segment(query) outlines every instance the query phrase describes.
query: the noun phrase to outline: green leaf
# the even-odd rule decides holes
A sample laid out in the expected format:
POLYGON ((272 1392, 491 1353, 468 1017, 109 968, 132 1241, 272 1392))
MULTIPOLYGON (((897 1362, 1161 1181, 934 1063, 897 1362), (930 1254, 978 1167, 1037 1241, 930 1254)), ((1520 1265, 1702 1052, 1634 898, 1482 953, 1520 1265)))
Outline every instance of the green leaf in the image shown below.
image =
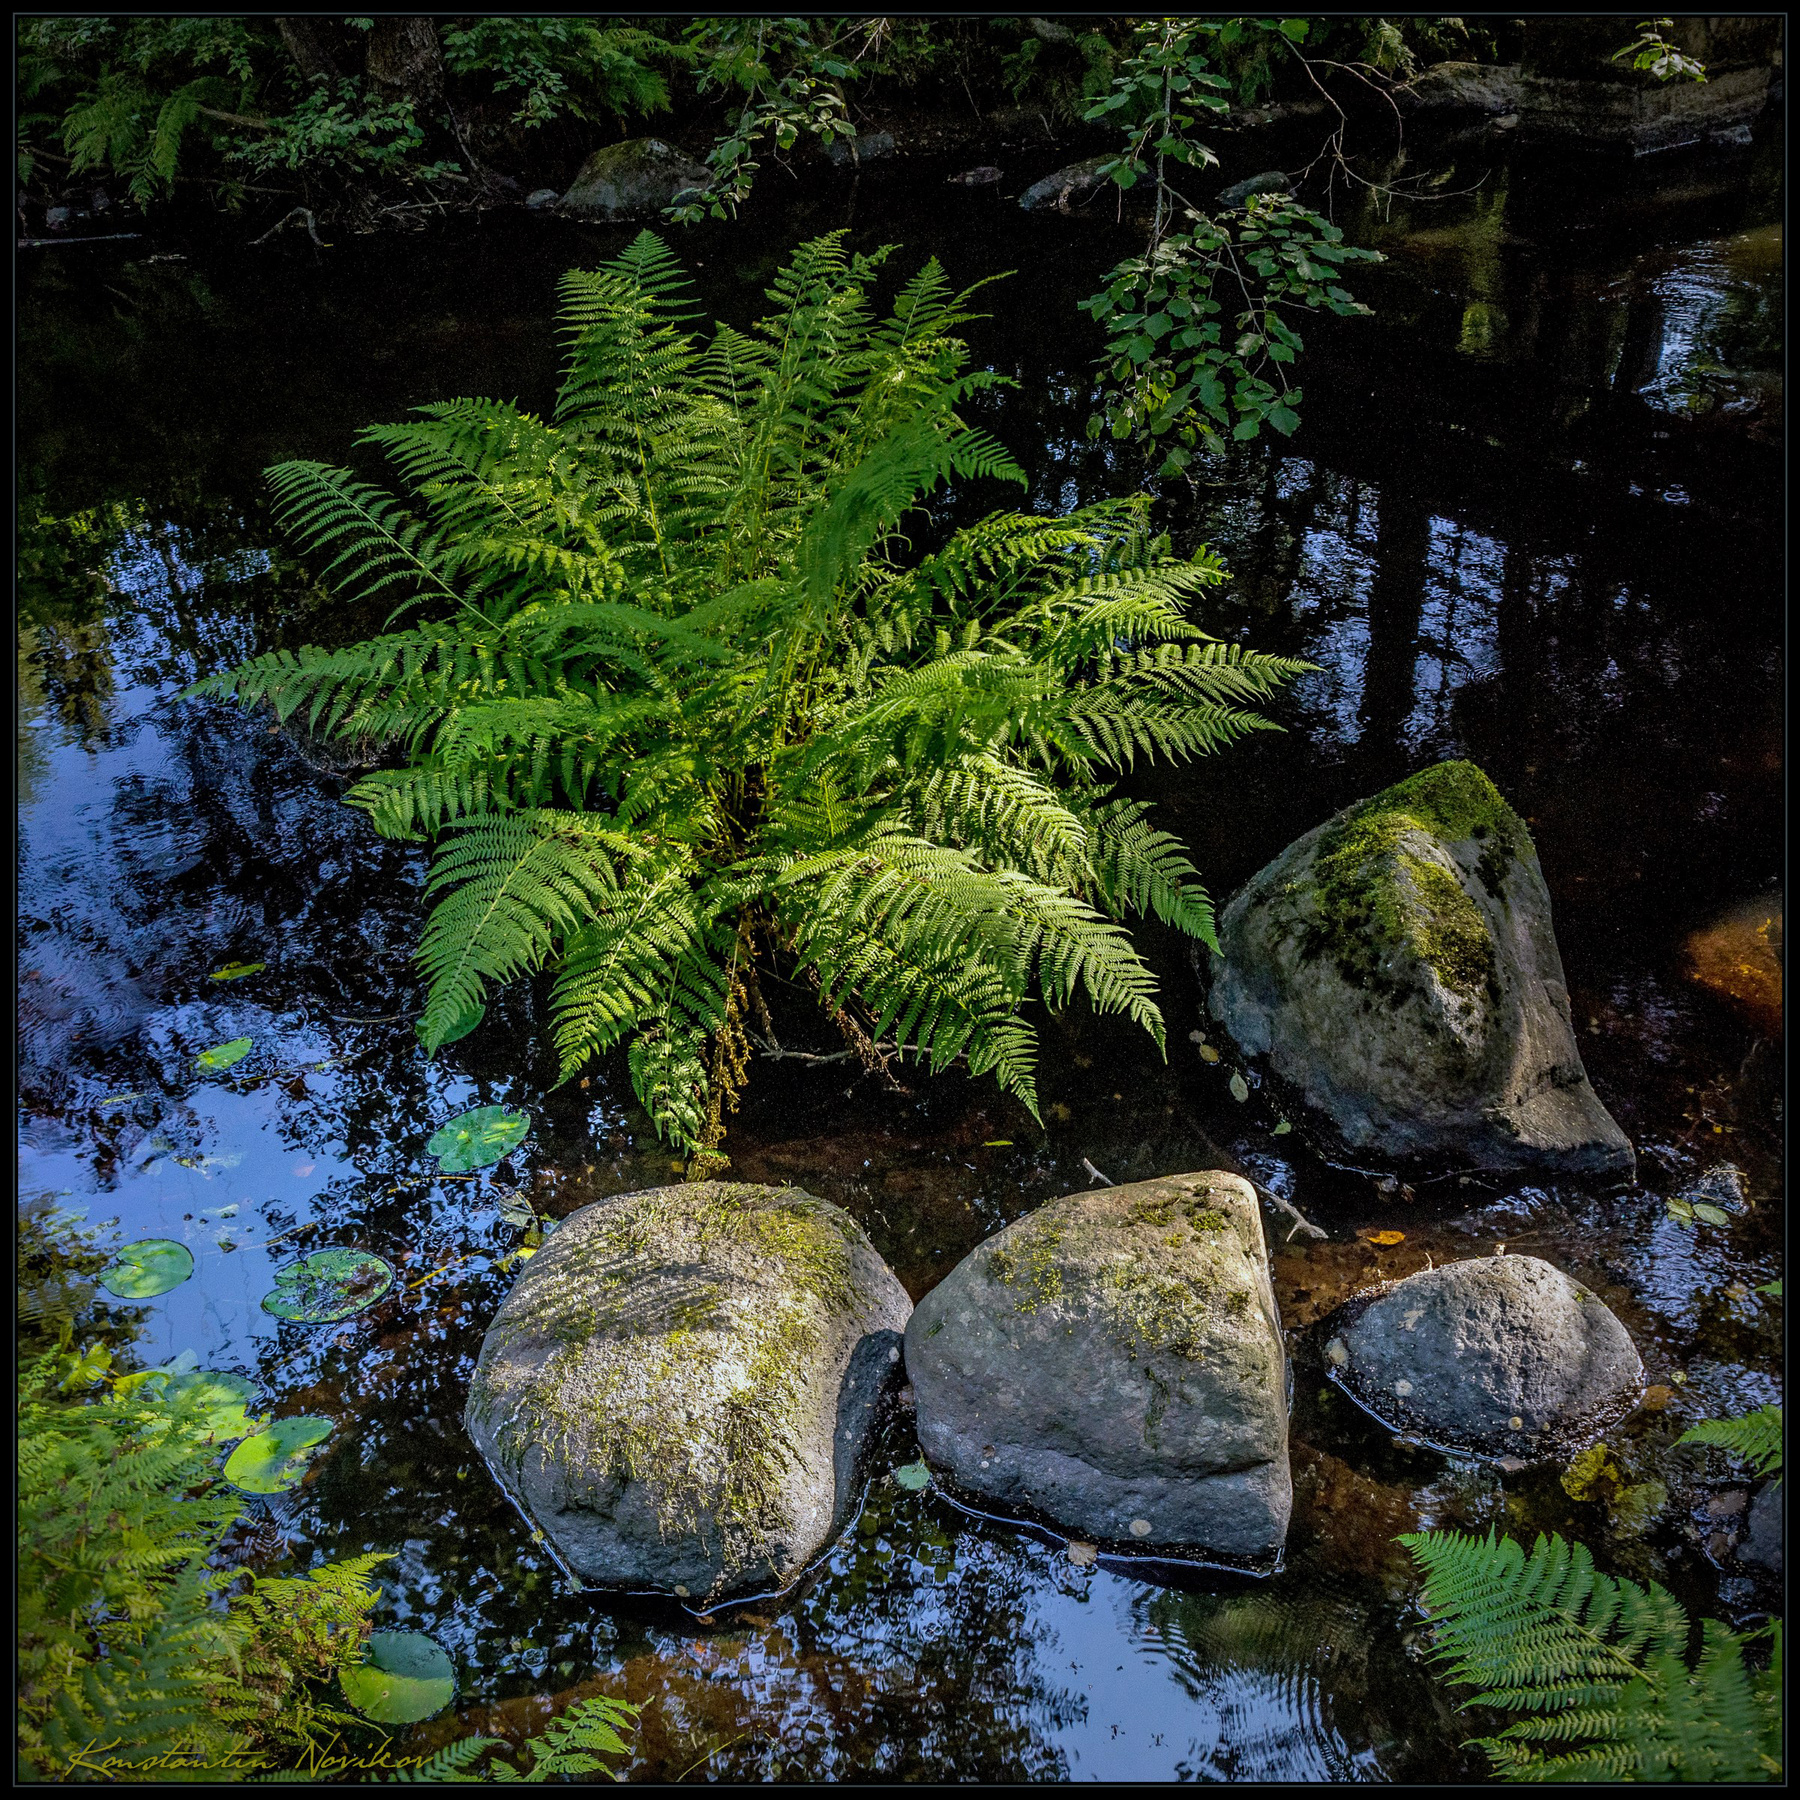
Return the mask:
POLYGON ((929 1468, 924 1459, 898 1468, 893 1472, 895 1481, 902 1487, 911 1491, 920 1491, 930 1486, 931 1478, 929 1468))
POLYGON ((321 1248, 274 1273, 275 1287, 261 1300, 262 1309, 278 1318, 299 1323, 327 1323, 346 1318, 375 1304, 394 1284, 394 1270, 384 1259, 368 1251, 336 1246, 321 1248))
POLYGON ((118 1252, 113 1262, 97 1278, 108 1291, 121 1298, 138 1300, 154 1298, 173 1289, 191 1276, 195 1267, 192 1253, 182 1244, 173 1240, 149 1239, 128 1245, 118 1252))
POLYGON ((211 972, 208 978, 213 981, 235 981, 263 971, 267 963, 259 962, 229 962, 211 972))
POLYGON ((196 1059, 195 1068, 205 1071, 220 1071, 231 1068, 244 1059, 253 1049, 253 1040, 247 1036, 219 1044, 205 1051, 196 1059))
POLYGON ((1284 1118, 1277 1122, 1273 1129, 1272 1135, 1282 1135, 1290 1133, 1293 1129, 1291 1123, 1284 1118))
POLYGON ((331 1420, 309 1416, 278 1419, 266 1430, 242 1441, 227 1460, 224 1470, 225 1480, 244 1493, 267 1495, 289 1490, 301 1480, 316 1448, 330 1436, 334 1428, 331 1420))
POLYGON ((1722 1209, 1709 1203, 1696 1201, 1691 1203, 1692 1215, 1704 1222, 1715 1225, 1730 1225, 1730 1215, 1722 1209))
POLYGON ((367 1644, 367 1661, 341 1670, 340 1683, 349 1703, 366 1716, 382 1724, 409 1724, 428 1719, 448 1706, 456 1695, 455 1668, 449 1653, 431 1636, 413 1631, 384 1630, 372 1633, 367 1644))
POLYGON ((531 1123, 530 1114, 498 1105, 476 1108, 449 1121, 431 1136, 425 1151, 438 1159, 441 1171, 448 1173, 466 1173, 498 1162, 527 1137, 531 1123))
POLYGON ((1241 1073, 1233 1073, 1229 1083, 1229 1089, 1234 1099, 1241 1103, 1248 1100, 1250 1090, 1247 1081, 1241 1073))

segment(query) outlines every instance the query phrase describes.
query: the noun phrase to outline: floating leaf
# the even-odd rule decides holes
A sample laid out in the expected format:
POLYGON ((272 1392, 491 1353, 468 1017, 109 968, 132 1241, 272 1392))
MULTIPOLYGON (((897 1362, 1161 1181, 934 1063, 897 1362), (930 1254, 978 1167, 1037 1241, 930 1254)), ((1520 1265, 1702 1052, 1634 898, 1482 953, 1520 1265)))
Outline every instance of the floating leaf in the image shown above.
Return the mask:
POLYGON ((517 1193, 509 1193, 503 1198, 500 1208, 500 1218, 503 1223, 522 1228, 528 1228, 536 1223, 537 1216, 529 1201, 517 1193))
POLYGON ((1757 1288, 1759 1294, 1776 1299, 1783 1299, 1783 1283, 1781 1279, 1776 1279, 1757 1288))
POLYGON ((266 968, 266 962, 230 962, 211 972, 208 978, 213 981, 231 981, 241 979, 260 972, 266 968))
POLYGON ((428 1719, 451 1703, 457 1691, 452 1657, 432 1638, 419 1632, 386 1630, 373 1632, 368 1641, 366 1662, 341 1670, 340 1681, 348 1702, 370 1719, 386 1724, 409 1724, 428 1719))
POLYGON ((1273 1129, 1273 1135, 1284 1135, 1290 1133, 1293 1128, 1289 1121, 1284 1118, 1277 1122, 1273 1129))
POLYGON ((1388 1229, 1369 1232, 1363 1234, 1368 1242, 1382 1246, 1391 1246, 1404 1241, 1404 1231, 1388 1229))
POLYGON ((931 1478, 928 1465, 921 1459, 894 1470, 894 1478, 899 1485, 911 1491, 920 1491, 929 1486, 931 1478))
POLYGON ((190 1350, 167 1366, 126 1375, 115 1383, 116 1391, 125 1395, 144 1387, 170 1401, 179 1398, 206 1410, 195 1426, 208 1441, 223 1442, 243 1437, 252 1429, 245 1405, 256 1395, 255 1385, 240 1376, 193 1367, 195 1356, 190 1350))
POLYGON ((1722 1209, 1709 1203, 1692 1202, 1692 1215, 1704 1222, 1715 1225, 1729 1225, 1731 1216, 1722 1209))
POLYGON ((196 1060, 195 1068, 208 1071, 219 1071, 231 1068, 244 1059, 250 1052, 253 1046, 253 1040, 247 1036, 219 1044, 203 1052, 196 1060))
POLYGON ((394 1284, 394 1270, 384 1259, 368 1251, 328 1245, 275 1272, 275 1287, 262 1299, 262 1309, 281 1319, 310 1324, 335 1322, 372 1306, 394 1284))
POLYGON ((473 1109, 448 1122, 427 1141, 426 1152, 437 1158, 443 1173, 466 1173, 498 1162, 523 1140, 530 1130, 530 1114, 497 1105, 473 1109))
POLYGON ((193 1254, 183 1245, 172 1240, 152 1239, 133 1243, 119 1251, 113 1263, 99 1274, 98 1280, 116 1297, 135 1300, 154 1298, 177 1287, 194 1272, 193 1254))
POLYGON ((1202 1043, 1199 1047, 1199 1054, 1203 1061, 1210 1063, 1217 1063, 1220 1059, 1220 1053, 1217 1048, 1207 1043, 1202 1043))
POLYGON ((1240 1102, 1248 1101, 1249 1093, 1249 1087, 1247 1081, 1241 1073, 1234 1073, 1229 1084, 1229 1089, 1234 1099, 1240 1102))
POLYGON ((1671 1196, 1665 1200, 1666 1213, 1679 1224, 1690 1224, 1694 1216, 1693 1204, 1678 1196, 1671 1196))
POLYGON ((140 1093, 132 1091, 117 1093, 102 1097, 96 1104, 104 1106, 133 1102, 143 1097, 140 1093))
POLYGON ((277 1420, 266 1430, 242 1441, 225 1463, 224 1478, 239 1490, 250 1494, 273 1494, 287 1490, 299 1482, 315 1448, 329 1437, 334 1428, 332 1422, 323 1418, 304 1416, 277 1420))
POLYGON ((997 1140, 984 1140, 982 1147, 1013 1147, 1013 1140, 997 1140))

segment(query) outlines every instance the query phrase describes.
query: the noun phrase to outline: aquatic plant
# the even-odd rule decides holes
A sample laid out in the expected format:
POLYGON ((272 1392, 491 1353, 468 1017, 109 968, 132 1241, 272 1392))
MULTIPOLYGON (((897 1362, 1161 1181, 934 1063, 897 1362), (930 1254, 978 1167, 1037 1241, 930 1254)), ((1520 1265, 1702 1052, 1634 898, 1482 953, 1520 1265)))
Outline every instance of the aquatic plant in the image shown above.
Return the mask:
POLYGON ((530 1759, 523 1774, 501 1761, 492 1761, 477 1772, 475 1767, 492 1750, 503 1747, 503 1740, 477 1735, 456 1741, 417 1764, 395 1772, 394 1781, 458 1783, 480 1781, 543 1783, 562 1776, 601 1774, 618 1781, 620 1773, 605 1762, 603 1757, 630 1754, 622 1733, 634 1727, 642 1706, 605 1695, 588 1696, 521 1746, 530 1759))
POLYGON ((437 840, 420 961, 431 983, 418 1032, 431 1052, 476 1026, 496 985, 545 969, 563 1079, 610 1046, 627 1044, 631 1083, 659 1132, 708 1166, 747 1071, 752 1025, 778 1050, 760 979, 771 970, 808 987, 866 1067, 884 1074, 902 1053, 940 1069, 960 1059, 1035 1108, 1029 993, 1127 1015, 1163 1044, 1153 978, 1119 922, 1145 913, 1210 944, 1213 912, 1182 847, 1112 786, 1138 758, 1199 756, 1269 723, 1249 710, 1306 665, 1214 640, 1188 618, 1187 601, 1224 577, 1208 552, 1182 559, 1148 532, 1139 498, 1056 514, 996 512, 921 552, 903 536, 946 482, 1025 481, 1012 457, 957 410, 1000 377, 970 371, 954 326, 972 315, 932 261, 877 319, 867 292, 888 252, 850 256, 837 232, 804 245, 767 291, 774 310, 746 334, 723 324, 702 344, 686 275, 648 231, 614 262, 562 281, 570 364, 552 420, 488 399, 431 403, 415 422, 368 429, 417 495, 418 512, 343 470, 297 461, 271 471, 285 521, 347 596, 383 596, 428 620, 345 649, 271 653, 189 689, 305 716, 311 729, 391 745, 407 760, 362 779, 347 796, 385 837, 437 840))
POLYGON ((1675 1442, 1679 1445, 1695 1444, 1719 1448, 1749 1464, 1758 1476, 1774 1475, 1779 1481, 1783 1464, 1783 1408, 1779 1405, 1768 1405, 1734 1419, 1702 1421, 1690 1428, 1675 1442))
POLYGON ((1702 1620, 1699 1658, 1688 1661, 1689 1618, 1665 1589, 1602 1574, 1584 1546, 1540 1535, 1530 1555, 1509 1538, 1431 1531, 1400 1537, 1426 1576, 1423 1602, 1435 1628, 1434 1654, 1454 1682, 1479 1690, 1463 1703, 1523 1715, 1494 1734, 1474 1739, 1502 1779, 1518 1781, 1771 1781, 1781 1778, 1781 1623, 1766 1627, 1772 1648, 1766 1669, 1751 1671, 1744 1651, 1762 1632, 1739 1634, 1715 1620, 1702 1620))

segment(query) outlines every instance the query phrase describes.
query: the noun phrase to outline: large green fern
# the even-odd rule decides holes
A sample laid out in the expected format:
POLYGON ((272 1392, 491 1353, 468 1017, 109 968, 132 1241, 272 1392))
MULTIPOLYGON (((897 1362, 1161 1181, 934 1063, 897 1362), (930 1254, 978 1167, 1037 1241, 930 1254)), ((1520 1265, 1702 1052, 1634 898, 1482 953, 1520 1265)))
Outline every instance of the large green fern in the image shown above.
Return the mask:
POLYGON ((1772 1475, 1779 1481, 1783 1465, 1783 1408, 1779 1405, 1768 1405, 1734 1419, 1704 1420, 1690 1428, 1677 1441, 1678 1445, 1696 1444, 1720 1448, 1748 1463, 1758 1476, 1772 1475))
POLYGON ((1515 1781, 1772 1781, 1781 1775, 1781 1626, 1773 1623, 1770 1666, 1754 1674, 1743 1659, 1747 1639, 1714 1620, 1701 1621, 1701 1652, 1690 1664, 1688 1615, 1664 1589, 1604 1575, 1583 1546, 1540 1536, 1528 1558, 1519 1544, 1491 1532, 1483 1539, 1446 1531, 1409 1534, 1400 1539, 1425 1573, 1424 1603, 1433 1621, 1436 1654, 1452 1680, 1479 1690, 1465 1703, 1523 1715, 1494 1735, 1475 1739, 1502 1778, 1515 1781))
POLYGON ((281 464, 271 476, 284 521, 345 593, 383 596, 409 624, 347 649, 271 653, 196 686, 397 753, 349 794, 383 835, 435 841, 431 912, 418 955, 431 985, 418 1030, 430 1052, 474 1028, 496 986, 544 970, 563 1078, 622 1044, 636 1091, 661 1134, 710 1163, 748 1062, 750 1021, 768 1023, 760 979, 773 969, 804 982, 871 1067, 908 1055, 939 1069, 959 1059, 1035 1107, 1029 997, 1123 1013, 1163 1042, 1153 978, 1121 924, 1145 912, 1210 943, 1213 914, 1183 849, 1112 789, 1139 758, 1200 756, 1268 724, 1253 709, 1305 665, 1216 641, 1189 618, 1190 602, 1223 575, 1208 553, 1181 559, 1147 533, 1138 501, 1100 503, 1066 516, 998 511, 922 553, 905 536, 946 483, 1025 480, 1013 458, 957 410, 997 376, 970 371, 954 329, 968 309, 932 262, 877 317, 867 292, 885 255, 851 256, 836 233, 802 246, 768 291, 773 310, 746 334, 721 324, 702 340, 685 274, 650 232, 613 262, 562 281, 569 368, 551 420, 491 401, 446 401, 368 433, 412 490, 409 503, 318 463, 281 464))

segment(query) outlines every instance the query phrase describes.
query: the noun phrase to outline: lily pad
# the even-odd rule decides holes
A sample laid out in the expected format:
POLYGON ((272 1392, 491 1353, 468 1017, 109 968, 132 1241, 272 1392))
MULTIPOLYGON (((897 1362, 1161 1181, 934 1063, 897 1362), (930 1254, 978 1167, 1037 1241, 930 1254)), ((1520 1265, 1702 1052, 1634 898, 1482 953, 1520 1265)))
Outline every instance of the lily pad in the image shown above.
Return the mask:
POLYGON ((449 1654, 432 1637, 415 1631, 374 1631, 367 1642, 367 1661, 341 1670, 340 1680, 345 1695, 352 1706, 374 1721, 386 1724, 408 1724, 425 1720, 449 1705, 456 1693, 455 1667, 449 1654))
POLYGON ((449 1121, 427 1141, 427 1153, 437 1158, 442 1173, 465 1173, 496 1163, 524 1140, 531 1126, 530 1114, 498 1105, 476 1108, 449 1121))
POLYGON ((335 1322, 370 1307, 386 1293, 395 1280, 393 1268, 384 1259, 368 1251, 330 1245, 320 1249, 275 1272, 275 1287, 262 1299, 262 1309, 281 1319, 310 1324, 335 1322))
POLYGON ((113 1263, 99 1274, 100 1283, 117 1297, 136 1300, 154 1298, 181 1284, 192 1274, 195 1266, 192 1254, 185 1246, 172 1240, 150 1239, 131 1244, 119 1251, 113 1263))
POLYGON ((894 1470, 894 1478, 899 1485, 911 1491, 920 1491, 929 1486, 931 1478, 929 1468, 924 1459, 914 1462, 894 1470))
POLYGON ((216 982, 238 980, 263 971, 267 967, 265 962, 234 962, 225 964, 210 973, 209 979, 216 982))
POLYGON ((266 1430, 242 1441, 227 1460, 224 1470, 225 1479, 241 1491, 253 1494, 275 1494, 295 1486, 304 1474, 314 1449, 328 1438, 334 1428, 331 1420, 303 1415, 277 1420, 266 1430))
POLYGON ((253 1040, 247 1036, 219 1044, 203 1052, 196 1060, 195 1067, 204 1071, 221 1071, 233 1067, 247 1056, 253 1047, 253 1040))
POLYGON ((227 1373, 198 1369, 191 1350, 164 1367, 128 1374, 115 1384, 121 1395, 144 1389, 169 1401, 184 1401, 184 1410, 205 1438, 216 1443, 246 1436, 252 1427, 245 1405, 256 1395, 255 1385, 244 1378, 227 1373))

